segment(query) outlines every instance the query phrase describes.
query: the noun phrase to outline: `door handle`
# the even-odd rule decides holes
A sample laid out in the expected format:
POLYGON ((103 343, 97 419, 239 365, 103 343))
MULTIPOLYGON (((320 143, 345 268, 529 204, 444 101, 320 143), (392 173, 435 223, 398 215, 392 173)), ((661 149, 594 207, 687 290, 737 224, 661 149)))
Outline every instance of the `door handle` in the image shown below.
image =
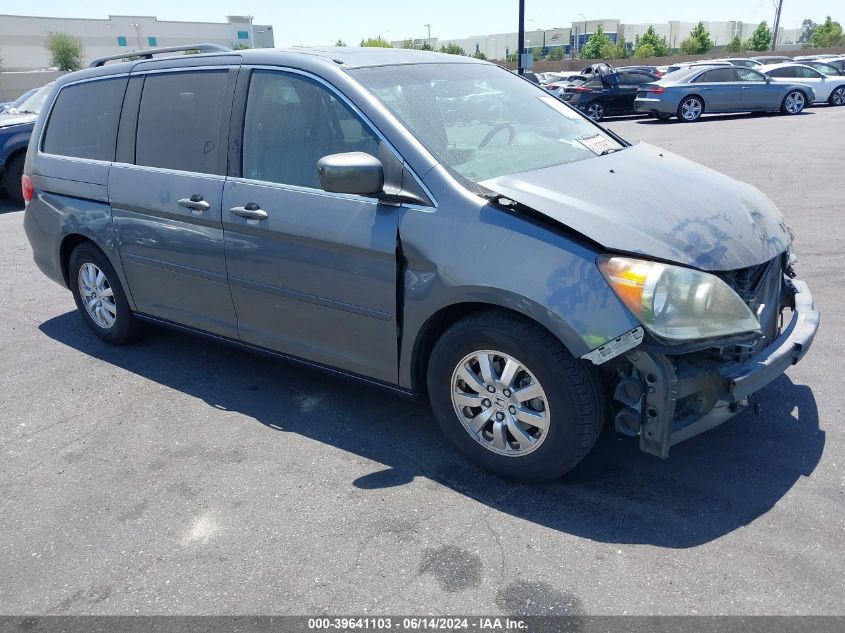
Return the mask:
POLYGON ((749 90, 750 88, 751 87, 744 86, 740 88, 743 90, 749 90))
POLYGON ((268 219, 268 213, 255 203, 247 203, 246 205, 233 207, 229 210, 234 214, 249 220, 254 220, 256 221, 268 219))
POLYGON ((177 204, 181 206, 192 210, 193 213, 198 215, 209 209, 211 205, 203 199, 202 195, 198 194, 194 194, 189 198, 178 199, 177 204))

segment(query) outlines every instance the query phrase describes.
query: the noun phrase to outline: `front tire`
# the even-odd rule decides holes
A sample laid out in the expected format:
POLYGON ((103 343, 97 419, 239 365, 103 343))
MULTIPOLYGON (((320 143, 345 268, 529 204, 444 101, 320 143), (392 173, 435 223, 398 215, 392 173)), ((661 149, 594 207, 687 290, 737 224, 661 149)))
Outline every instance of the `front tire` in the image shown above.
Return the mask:
POLYGON ((597 374, 592 366, 573 358, 556 337, 534 322, 512 314, 497 311, 472 314, 456 323, 443 334, 432 351, 428 372, 428 387, 431 404, 444 434, 470 459, 482 467, 504 477, 525 481, 546 481, 556 479, 573 468, 592 448, 598 436, 604 416, 604 401, 597 374))
POLYGON ((683 99, 678 107, 677 114, 678 119, 683 122, 695 122, 700 118, 704 111, 704 104, 700 97, 695 96, 691 96, 683 99))
POLYGON ((799 90, 793 90, 786 94, 782 102, 781 109, 782 114, 795 115, 801 113, 805 107, 807 101, 804 93, 799 90))
POLYGON ((828 102, 831 106, 841 106, 845 105, 845 86, 839 86, 833 90, 829 97, 828 102))
POLYGON ((76 247, 70 255, 68 270, 69 282, 78 310, 89 329, 101 339, 113 345, 124 345, 138 338, 142 332, 142 325, 133 315, 116 272, 106 256, 92 243, 83 243, 76 247))
POLYGON ((22 152, 13 157, 7 164, 2 176, 2 184, 4 189, 11 198, 20 203, 24 203, 22 185, 22 179, 26 154, 22 152))

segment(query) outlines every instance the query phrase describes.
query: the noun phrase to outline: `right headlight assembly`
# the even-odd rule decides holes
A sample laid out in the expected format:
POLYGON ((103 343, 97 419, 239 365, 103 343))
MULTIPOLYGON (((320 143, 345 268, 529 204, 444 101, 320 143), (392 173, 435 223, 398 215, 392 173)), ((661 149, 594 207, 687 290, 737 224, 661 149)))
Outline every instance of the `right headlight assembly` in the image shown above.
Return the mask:
POLYGON ((761 328, 758 320, 741 298, 724 282, 714 275, 692 269, 645 260, 623 257, 600 256, 597 261, 600 270, 615 293, 649 331, 663 340, 679 342, 757 331, 761 328))

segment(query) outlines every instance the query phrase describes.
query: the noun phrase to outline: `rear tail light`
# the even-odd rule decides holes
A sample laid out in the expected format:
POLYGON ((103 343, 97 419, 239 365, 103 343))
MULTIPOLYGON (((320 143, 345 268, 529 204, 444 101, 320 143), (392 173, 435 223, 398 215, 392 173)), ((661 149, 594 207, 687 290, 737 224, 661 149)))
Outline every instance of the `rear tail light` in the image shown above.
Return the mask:
POLYGON ((664 88, 660 86, 646 86, 639 89, 640 92, 648 93, 661 94, 665 92, 664 88))
POLYGON ((557 84, 546 84, 546 86, 545 86, 547 90, 557 90, 560 86, 557 84))
POLYGON ((589 87, 585 86, 578 86, 574 88, 574 91, 579 92, 588 92, 593 91, 593 89, 589 87))
POLYGON ((22 192, 25 203, 29 203, 32 199, 33 195, 33 186, 32 181, 30 176, 26 174, 23 174, 21 182, 22 186, 22 192))

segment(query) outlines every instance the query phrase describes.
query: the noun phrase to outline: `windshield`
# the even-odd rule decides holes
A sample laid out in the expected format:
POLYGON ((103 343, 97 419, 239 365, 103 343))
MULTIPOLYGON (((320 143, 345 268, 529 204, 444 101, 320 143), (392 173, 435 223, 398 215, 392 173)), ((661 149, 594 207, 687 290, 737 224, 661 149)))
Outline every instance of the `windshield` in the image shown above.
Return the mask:
POLYGON ((560 100, 517 76, 494 65, 437 63, 399 66, 387 66, 357 69, 351 73, 375 94, 385 105, 447 169, 474 183, 500 176, 579 161, 624 147, 560 100))
POLYGON ((28 97, 19 104, 10 110, 10 112, 17 113, 26 113, 39 114, 43 107, 51 88, 52 84, 47 84, 28 97))

